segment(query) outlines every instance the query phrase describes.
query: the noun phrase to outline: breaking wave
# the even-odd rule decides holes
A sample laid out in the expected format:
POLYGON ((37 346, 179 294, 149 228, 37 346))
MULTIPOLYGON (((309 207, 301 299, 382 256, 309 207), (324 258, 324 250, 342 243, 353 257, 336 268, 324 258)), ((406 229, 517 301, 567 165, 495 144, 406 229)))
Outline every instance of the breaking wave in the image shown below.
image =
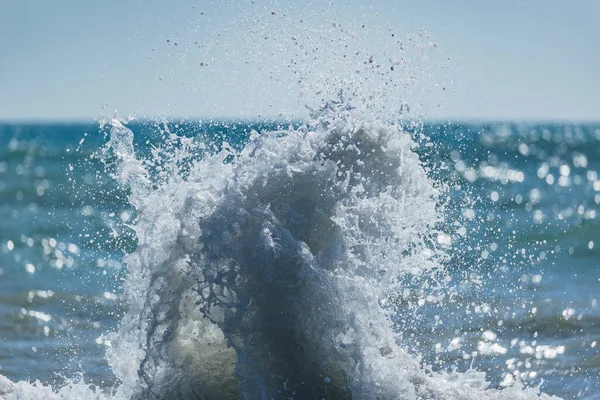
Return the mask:
POLYGON ((534 388, 523 388, 518 384, 502 390, 489 388, 483 372, 434 372, 403 348, 401 337, 392 327, 392 314, 402 313, 402 306, 390 306, 406 277, 443 275, 444 235, 437 229, 443 218, 443 193, 429 177, 414 149, 417 145, 399 125, 355 118, 350 108, 334 102, 304 125, 275 131, 253 132, 241 152, 224 143, 218 149, 201 142, 173 135, 147 159, 135 155, 132 131, 117 117, 109 121, 110 138, 103 155, 118 182, 130 190, 130 202, 136 211, 137 250, 125 257, 128 272, 123 297, 128 307, 117 332, 103 336, 109 364, 121 384, 109 391, 74 382, 56 391, 40 384, 0 382, 0 393, 8 399, 26 398, 207 399, 310 399, 518 399, 549 398, 534 388))

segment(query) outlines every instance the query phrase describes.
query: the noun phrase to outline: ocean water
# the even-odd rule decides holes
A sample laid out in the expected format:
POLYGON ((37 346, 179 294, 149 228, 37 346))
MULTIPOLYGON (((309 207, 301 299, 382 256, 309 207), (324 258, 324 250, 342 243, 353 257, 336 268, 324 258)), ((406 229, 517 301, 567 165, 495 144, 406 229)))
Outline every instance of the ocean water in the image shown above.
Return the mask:
POLYGON ((531 398, 600 399, 600 311, 597 302, 600 285, 600 124, 432 123, 366 121, 353 118, 350 108, 333 107, 306 122, 128 121, 114 119, 99 123, 2 124, 0 132, 0 398, 68 398, 353 398, 410 399, 531 398))

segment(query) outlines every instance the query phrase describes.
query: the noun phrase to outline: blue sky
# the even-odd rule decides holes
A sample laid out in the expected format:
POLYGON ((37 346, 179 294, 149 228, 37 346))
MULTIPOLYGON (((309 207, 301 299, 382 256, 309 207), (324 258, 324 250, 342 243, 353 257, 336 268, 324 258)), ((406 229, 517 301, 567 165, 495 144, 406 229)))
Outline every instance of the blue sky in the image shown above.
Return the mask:
MULTIPOLYGON (((348 74, 371 53, 380 64, 401 60, 410 66, 394 71, 396 82, 412 79, 391 102, 407 101, 425 118, 447 118, 455 120, 600 120, 600 23, 600 2, 592 1, 368 1, 195 1, 102 1, 59 0, 52 2, 4 0, 0 17, 0 120, 59 120, 99 118, 118 110, 120 114, 136 116, 251 118, 262 116, 297 117, 307 114, 303 104, 310 104, 310 93, 319 91, 319 83, 348 74), (297 58, 298 45, 291 38, 297 37, 310 51, 297 58), (341 42, 357 50, 344 59, 341 42), (331 26, 347 28, 347 34, 333 33, 331 26), (406 47, 411 43, 418 43, 411 51, 406 47), (298 62, 290 71, 291 58, 298 62), (402 52, 396 45, 402 40, 402 52)), ((378 82, 373 81, 373 94, 378 94, 378 82)), ((371 90, 365 80, 361 90, 371 90)))

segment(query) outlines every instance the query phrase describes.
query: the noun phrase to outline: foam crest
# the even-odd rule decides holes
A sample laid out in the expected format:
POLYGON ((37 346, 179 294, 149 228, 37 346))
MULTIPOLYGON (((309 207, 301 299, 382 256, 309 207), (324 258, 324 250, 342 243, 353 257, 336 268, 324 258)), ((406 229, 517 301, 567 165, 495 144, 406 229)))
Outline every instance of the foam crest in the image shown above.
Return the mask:
POLYGON ((105 335, 108 362, 121 384, 112 390, 101 391, 82 382, 56 389, 36 383, 0 381, 0 392, 6 399, 39 398, 194 399, 362 398, 395 399, 519 399, 550 398, 518 384, 503 390, 489 389, 483 372, 435 373, 422 366, 419 358, 402 349, 401 338, 394 332, 389 313, 403 313, 402 306, 382 307, 400 291, 405 277, 439 275, 445 255, 439 244, 442 195, 431 181, 413 149, 417 144, 397 125, 359 119, 342 101, 332 103, 302 127, 277 131, 253 132, 246 146, 238 153, 225 144, 219 150, 197 158, 192 143, 177 147, 178 138, 171 135, 163 152, 156 150, 147 160, 135 155, 132 133, 121 120, 112 120, 105 160, 114 177, 130 192, 130 202, 136 210, 137 249, 125 258, 128 272, 123 296, 128 307, 117 332, 105 335), (156 156, 171 152, 168 158, 156 156))
MULTIPOLYGON (((295 130, 255 133, 239 154, 228 148, 195 161, 184 179, 176 174, 149 191, 136 189, 136 185, 146 188, 146 175, 138 173, 138 179, 121 178, 131 189, 132 204, 136 204, 138 249, 126 258, 129 273, 124 290, 130 308, 117 333, 110 336, 109 362, 122 382, 118 396, 150 398, 409 398, 538 398, 535 389, 488 390, 482 373, 438 374, 422 370, 419 359, 398 347, 387 310, 379 304, 399 287, 402 277, 437 272, 444 254, 437 246, 437 224, 440 220, 439 195, 412 149, 416 144, 397 126, 354 119, 345 107, 343 112, 335 111, 295 130)), ((119 138, 128 138, 123 125, 112 125, 110 146, 120 146, 119 138)), ((135 157, 120 157, 118 170, 126 171, 139 165, 135 157)))

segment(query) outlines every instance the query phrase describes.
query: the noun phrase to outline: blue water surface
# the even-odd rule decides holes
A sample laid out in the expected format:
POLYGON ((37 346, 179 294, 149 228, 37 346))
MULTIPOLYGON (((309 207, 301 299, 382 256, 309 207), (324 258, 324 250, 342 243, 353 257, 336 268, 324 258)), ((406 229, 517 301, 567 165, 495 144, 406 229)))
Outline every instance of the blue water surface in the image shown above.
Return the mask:
MULTIPOLYGON (((450 240, 443 282, 407 277, 404 288, 394 301, 401 305, 393 317, 400 345, 419 355, 432 369, 486 370, 492 386, 508 385, 517 380, 542 387, 545 392, 569 398, 600 399, 600 310, 597 303, 600 291, 600 124, 591 124, 435 123, 408 127, 417 144, 415 149, 443 194, 445 219, 441 227, 450 240)), ((100 154, 108 138, 97 123, 0 124, 0 372, 12 380, 36 380, 57 383, 82 373, 86 380, 101 386, 112 386, 116 381, 105 360, 101 335, 115 329, 124 309, 119 300, 121 282, 126 273, 121 259, 137 246, 132 226, 136 216, 127 199, 127 191, 117 186, 110 176, 110 160, 102 162, 100 154)), ((290 123, 218 122, 185 121, 177 123, 135 122, 127 125, 134 131, 136 150, 149 158, 153 145, 176 133, 210 145, 197 152, 216 151, 226 142, 236 150, 243 149, 251 131, 286 129, 290 123)))

